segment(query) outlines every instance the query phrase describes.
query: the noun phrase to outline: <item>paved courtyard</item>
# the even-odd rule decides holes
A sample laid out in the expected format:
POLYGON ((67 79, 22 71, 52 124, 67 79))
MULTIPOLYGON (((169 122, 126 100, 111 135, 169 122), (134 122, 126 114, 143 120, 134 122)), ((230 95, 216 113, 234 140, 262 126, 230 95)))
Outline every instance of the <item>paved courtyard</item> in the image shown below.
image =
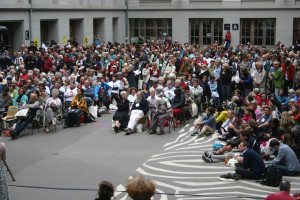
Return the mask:
MULTIPOLYGON (((278 191, 278 189, 259 185, 254 181, 225 182, 219 181, 219 175, 235 169, 226 167, 221 163, 208 164, 202 161, 201 156, 204 150, 211 149, 216 139, 215 135, 209 137, 197 139, 189 136, 192 130, 192 125, 187 125, 177 128, 175 133, 167 134, 161 136, 155 135, 148 135, 144 132, 125 136, 123 132, 116 134, 111 130, 111 119, 113 115, 108 114, 98 119, 96 123, 83 125, 78 128, 70 128, 62 130, 61 126, 57 126, 57 131, 53 131, 47 134, 40 130, 39 134, 36 129, 33 134, 28 129, 21 137, 14 141, 9 138, 2 137, 2 141, 7 145, 7 161, 17 181, 13 183, 8 173, 9 184, 14 185, 9 187, 11 200, 53 200, 62 199, 66 200, 95 199, 99 182, 103 180, 109 180, 115 185, 117 191, 124 191, 128 176, 140 173, 150 177, 156 181, 158 193, 168 193, 155 195, 154 200, 178 199, 182 200, 201 199, 264 199, 269 193, 278 191), (48 187, 53 189, 34 188, 35 187, 48 187), (33 186, 33 188, 20 187, 15 186, 33 186), (70 190, 60 190, 64 188, 70 190)), ((292 182, 292 193, 299 192, 300 188, 300 177, 283 177, 292 182)), ((116 192, 116 199, 128 200, 126 193, 116 192)))

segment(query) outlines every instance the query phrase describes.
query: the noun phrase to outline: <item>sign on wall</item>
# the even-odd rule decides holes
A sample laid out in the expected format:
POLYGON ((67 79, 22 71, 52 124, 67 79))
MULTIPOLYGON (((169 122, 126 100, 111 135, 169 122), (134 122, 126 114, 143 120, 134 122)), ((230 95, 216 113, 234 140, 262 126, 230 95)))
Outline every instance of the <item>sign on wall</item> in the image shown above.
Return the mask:
POLYGON ((85 46, 88 46, 88 36, 85 36, 85 46))
POLYGON ((230 24, 224 24, 224 30, 230 30, 230 24))
POLYGON ((34 39, 34 47, 35 45, 38 49, 38 39, 34 39))
POLYGON ((238 30, 238 24, 232 24, 232 30, 238 30))
POLYGON ((64 34, 63 39, 63 43, 65 46, 66 42, 66 36, 64 34))

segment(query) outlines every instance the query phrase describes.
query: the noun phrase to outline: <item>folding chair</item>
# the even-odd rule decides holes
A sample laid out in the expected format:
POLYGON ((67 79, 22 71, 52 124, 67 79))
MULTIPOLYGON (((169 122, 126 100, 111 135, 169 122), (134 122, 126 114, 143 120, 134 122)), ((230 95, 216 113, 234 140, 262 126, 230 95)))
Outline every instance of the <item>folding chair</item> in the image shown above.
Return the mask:
POLYGON ((8 121, 10 123, 11 121, 12 123, 12 121, 17 119, 17 117, 15 117, 15 115, 19 110, 18 106, 9 106, 8 109, 7 115, 1 119, 3 120, 3 123, 5 123, 5 128, 6 130, 8 126, 7 125, 8 121))

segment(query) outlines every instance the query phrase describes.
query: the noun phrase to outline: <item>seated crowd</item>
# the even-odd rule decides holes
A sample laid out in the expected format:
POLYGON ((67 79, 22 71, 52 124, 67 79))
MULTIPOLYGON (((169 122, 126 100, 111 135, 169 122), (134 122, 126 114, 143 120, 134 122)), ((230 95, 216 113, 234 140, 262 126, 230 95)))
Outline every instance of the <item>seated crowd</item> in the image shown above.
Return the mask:
POLYGON ((91 115, 90 108, 98 107, 98 112, 110 113, 112 108, 117 109, 112 118, 114 132, 125 131, 127 136, 138 130, 141 123, 143 128, 149 128, 149 133, 161 135, 165 133, 164 126, 171 126, 175 128, 190 118, 203 115, 194 122, 195 130, 191 135, 197 138, 217 133, 221 144, 212 152, 205 152, 202 159, 210 163, 224 161, 227 157, 236 159, 238 163, 235 175, 222 175, 222 180, 234 177, 257 179, 261 178, 267 165, 275 165, 282 169, 284 175, 291 176, 300 174, 300 68, 299 51, 285 46, 279 42, 273 49, 241 44, 235 48, 216 43, 201 47, 196 43, 180 45, 177 41, 141 42, 137 44, 126 44, 98 42, 85 47, 70 39, 66 45, 62 46, 53 41, 49 46, 45 45, 38 49, 32 41, 29 47, 22 45, 20 50, 12 53, 10 65, 1 69, 0 82, 1 106, 7 113, 12 106, 16 106, 19 110, 28 109, 27 116, 13 121, 6 135, 16 139, 29 124, 38 124, 42 120, 46 133, 60 120, 64 118, 64 127, 77 127, 91 115))

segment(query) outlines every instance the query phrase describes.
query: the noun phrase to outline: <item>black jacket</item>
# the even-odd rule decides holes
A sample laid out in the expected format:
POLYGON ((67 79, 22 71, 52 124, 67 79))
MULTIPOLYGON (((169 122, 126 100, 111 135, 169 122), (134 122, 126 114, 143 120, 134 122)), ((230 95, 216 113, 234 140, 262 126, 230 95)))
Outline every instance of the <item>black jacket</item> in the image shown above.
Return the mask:
POLYGON ((175 96, 173 100, 173 104, 172 108, 177 109, 182 109, 184 107, 185 103, 185 97, 182 93, 180 96, 175 96))
POLYGON ((144 99, 139 103, 134 102, 133 105, 132 110, 142 110, 144 113, 145 115, 149 110, 149 105, 147 100, 144 99))
POLYGON ((129 109, 129 101, 126 99, 123 103, 123 101, 121 98, 117 103, 118 110, 116 111, 127 111, 128 113, 129 109))
POLYGON ((222 68, 220 79, 222 80, 222 84, 226 85, 230 85, 231 83, 232 73, 231 69, 227 69, 226 73, 222 68))

